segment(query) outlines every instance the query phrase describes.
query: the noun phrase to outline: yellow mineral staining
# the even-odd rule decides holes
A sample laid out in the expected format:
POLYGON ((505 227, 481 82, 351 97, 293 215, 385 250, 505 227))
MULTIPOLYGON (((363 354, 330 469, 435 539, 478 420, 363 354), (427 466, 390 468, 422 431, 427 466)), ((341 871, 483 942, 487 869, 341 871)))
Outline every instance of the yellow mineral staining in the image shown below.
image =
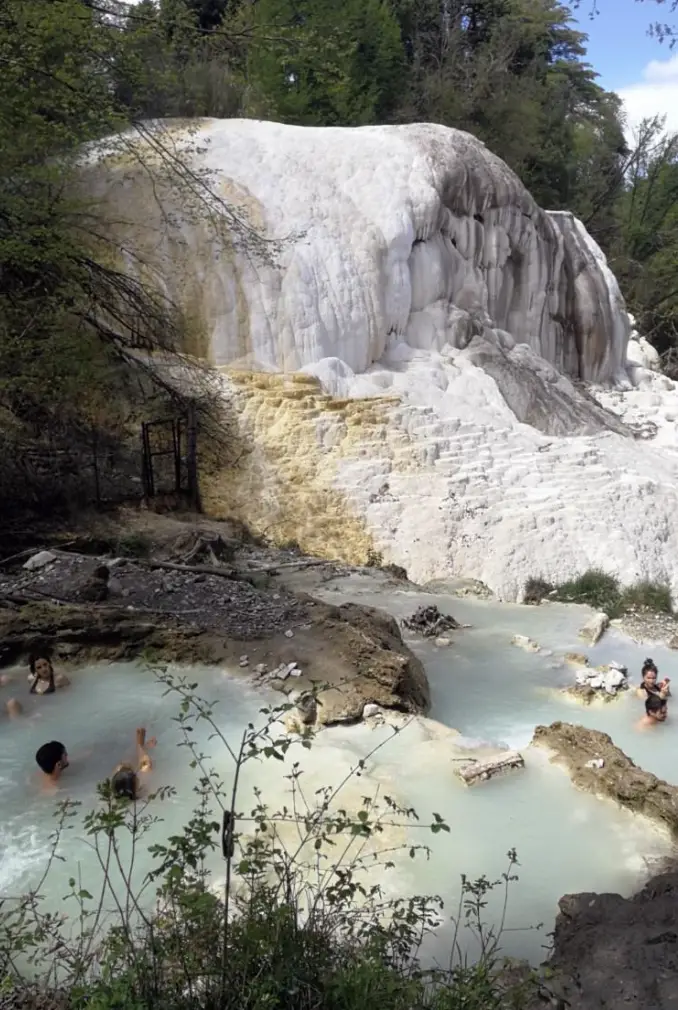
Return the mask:
POLYGON ((234 391, 233 413, 237 418, 244 454, 236 467, 213 468, 200 474, 205 508, 213 515, 230 516, 246 522, 252 530, 279 543, 296 541, 302 549, 316 555, 343 559, 350 563, 364 563, 374 544, 362 520, 355 513, 353 506, 333 486, 341 459, 364 455, 364 443, 373 427, 375 440, 380 439, 380 430, 389 425, 388 411, 397 399, 336 400, 320 392, 319 381, 309 376, 232 372, 227 376, 234 391))

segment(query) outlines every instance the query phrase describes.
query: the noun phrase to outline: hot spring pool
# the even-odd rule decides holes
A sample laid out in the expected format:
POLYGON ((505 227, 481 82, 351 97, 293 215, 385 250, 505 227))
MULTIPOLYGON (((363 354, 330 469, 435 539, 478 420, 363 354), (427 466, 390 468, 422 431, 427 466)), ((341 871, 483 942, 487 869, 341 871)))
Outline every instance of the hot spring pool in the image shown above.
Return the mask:
MULTIPOLYGON (((643 820, 573 789, 565 773, 548 765, 543 754, 528 752, 526 770, 469 790, 457 783, 443 742, 430 742, 420 724, 414 723, 393 739, 387 727, 340 727, 320 733, 310 752, 293 746, 284 764, 271 760, 247 765, 237 810, 251 810, 253 785, 263 788, 265 799, 282 804, 292 761, 302 761, 306 792, 341 782, 351 767, 381 741, 387 740, 336 802, 357 810, 363 796, 380 792, 416 809, 423 823, 436 811, 446 819, 452 832, 435 835, 416 827, 392 830, 394 844, 427 843, 433 849, 430 860, 397 857, 394 870, 370 870, 373 883, 377 874, 387 894, 436 893, 444 897, 448 914, 455 910, 460 875, 497 877, 506 869, 506 852, 517 849, 520 881, 512 886, 503 952, 542 961, 560 896, 570 891, 613 890, 629 895, 669 848, 667 836, 643 820)), ((49 855, 56 801, 37 790, 34 754, 40 744, 54 738, 66 744, 71 760, 60 794, 81 802, 83 811, 93 808, 95 784, 107 776, 117 762, 133 755, 135 726, 143 725, 158 739, 153 786, 172 785, 178 795, 155 803, 161 819, 146 842, 162 840, 185 824, 195 806, 195 780, 176 720, 179 698, 165 693, 151 673, 131 664, 112 664, 73 672, 71 688, 45 698, 29 698, 24 677, 0 691, 4 699, 17 694, 25 705, 26 718, 0 722, 0 896, 15 896, 37 885, 49 855)), ((468 736, 525 746, 536 724, 562 718, 603 729, 637 762, 670 781, 678 778, 671 761, 678 732, 671 723, 643 736, 633 729, 643 705, 630 697, 612 706, 584 709, 565 703, 547 688, 572 680, 571 669, 553 670, 555 658, 527 654, 509 644, 513 634, 527 634, 558 652, 579 648, 576 633, 582 622, 581 610, 566 607, 520 608, 453 598, 397 594, 370 599, 362 593, 352 596, 404 616, 426 599, 475 627, 455 634, 455 644, 445 650, 414 639, 411 643, 426 664, 431 683, 434 717, 468 736)), ((191 668, 202 698, 218 702, 214 717, 230 742, 237 743, 247 722, 264 723, 260 708, 271 700, 239 678, 215 668, 191 668)), ((59 853, 66 861, 56 863, 42 889, 49 903, 61 903, 69 876, 96 882, 102 874, 79 821, 62 836, 59 853)), ((617 657, 635 671, 648 651, 610 633, 592 654, 597 662, 617 657)), ((234 772, 231 760, 204 724, 193 735, 228 785, 234 772)), ((672 675, 678 661, 668 650, 651 651, 662 672, 672 675)), ((135 876, 139 883, 152 864, 144 846, 135 856, 135 876)), ((445 927, 430 948, 431 955, 445 958, 450 932, 445 927)), ((499 920, 502 898, 497 892, 486 912, 486 921, 499 920)), ((470 935, 462 934, 462 946, 472 956, 477 950, 470 935)), ((219 857, 211 861, 217 877, 222 872, 219 857)))

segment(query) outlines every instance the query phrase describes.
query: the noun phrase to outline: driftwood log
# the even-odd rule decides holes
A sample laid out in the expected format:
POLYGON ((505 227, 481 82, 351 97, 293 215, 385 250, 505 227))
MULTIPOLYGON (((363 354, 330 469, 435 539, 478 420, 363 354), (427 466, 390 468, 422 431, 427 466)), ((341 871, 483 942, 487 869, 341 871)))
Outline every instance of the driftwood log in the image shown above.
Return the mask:
POLYGON ((505 751, 495 757, 466 764, 457 770, 457 774, 466 785, 472 785, 489 779, 512 770, 524 767, 524 759, 518 751, 505 751))

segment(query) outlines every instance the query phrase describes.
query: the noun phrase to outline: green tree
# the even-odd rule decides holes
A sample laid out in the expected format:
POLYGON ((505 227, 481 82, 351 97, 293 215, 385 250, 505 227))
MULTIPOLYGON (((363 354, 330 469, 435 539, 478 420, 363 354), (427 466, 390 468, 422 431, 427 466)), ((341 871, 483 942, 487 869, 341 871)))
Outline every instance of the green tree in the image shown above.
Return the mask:
POLYGON ((637 316, 639 328, 664 356, 672 375, 678 375, 678 214, 678 135, 665 133, 663 119, 644 121, 638 132, 637 147, 626 177, 624 190, 617 203, 618 230, 612 245, 612 264, 619 278, 631 311, 637 316))
MULTIPOLYGON (((0 428, 1 447, 0 510, 22 505, 20 461, 25 450, 43 446, 51 453, 89 443, 92 436, 122 439, 131 401, 141 396, 139 383, 130 381, 141 372, 153 376, 152 389, 168 391, 160 379, 142 365, 137 352, 179 348, 182 323, 170 302, 127 271, 98 204, 80 191, 83 144, 98 144, 103 137, 120 136, 119 153, 135 157, 129 138, 121 133, 131 122, 116 95, 115 76, 128 61, 124 32, 105 6, 84 4, 79 0, 7 0, 0 11, 0 65, 3 77, 3 100, 0 104, 0 428)), ((43 504, 60 490, 54 486, 37 494, 43 504)))
POLYGON ((385 0, 348 0, 339 6, 329 0, 261 0, 255 6, 243 9, 252 41, 247 54, 247 76, 271 116, 286 122, 320 125, 360 125, 386 120, 398 101, 403 78, 404 58, 399 26, 385 0))

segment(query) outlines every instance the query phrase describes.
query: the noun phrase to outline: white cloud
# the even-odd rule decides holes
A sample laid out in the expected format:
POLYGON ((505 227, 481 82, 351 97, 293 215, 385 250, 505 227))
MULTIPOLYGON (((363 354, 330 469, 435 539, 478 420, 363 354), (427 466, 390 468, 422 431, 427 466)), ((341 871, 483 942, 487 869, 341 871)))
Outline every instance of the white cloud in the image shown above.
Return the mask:
POLYGON ((645 118, 655 116, 666 116, 666 128, 671 131, 678 131, 678 53, 665 60, 652 60, 644 69, 641 82, 617 91, 624 103, 630 131, 645 118))

